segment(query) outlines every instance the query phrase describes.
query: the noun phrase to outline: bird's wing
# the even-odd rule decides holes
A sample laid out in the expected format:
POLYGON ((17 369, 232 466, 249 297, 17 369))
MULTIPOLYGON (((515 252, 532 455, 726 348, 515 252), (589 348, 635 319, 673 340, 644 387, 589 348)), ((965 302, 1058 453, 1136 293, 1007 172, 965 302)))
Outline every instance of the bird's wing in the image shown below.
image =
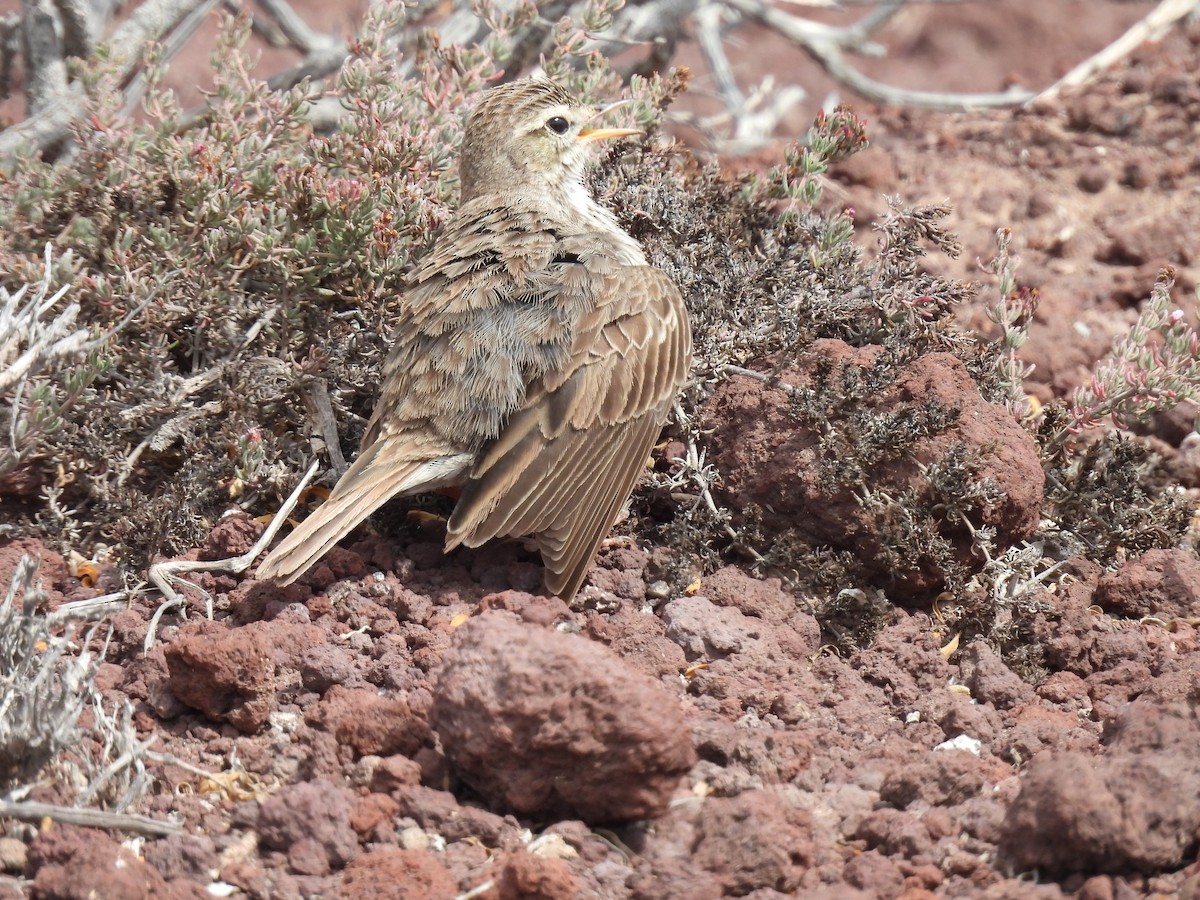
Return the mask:
POLYGON ((494 537, 534 535, 546 565, 548 588, 568 599, 579 587, 596 550, 637 481, 664 418, 688 372, 691 360, 691 335, 682 298, 670 278, 650 266, 632 266, 607 273, 596 296, 602 300, 577 326, 568 364, 532 384, 521 408, 511 416, 497 438, 482 450, 471 469, 448 528, 447 549, 458 545, 477 546, 494 537))
POLYGON ((258 570, 258 577, 293 581, 359 523, 393 497, 459 483, 483 442, 501 432, 501 424, 527 396, 522 355, 559 346, 565 358, 570 335, 568 312, 557 303, 564 287, 554 274, 536 276, 550 265, 557 239, 551 231, 537 227, 531 216, 482 200, 465 206, 411 279, 404 298, 405 310, 392 335, 392 350, 382 370, 382 388, 354 465, 342 476, 330 497, 270 553, 258 570))
POLYGON ((425 446, 431 443, 429 435, 407 435, 390 435, 368 446, 338 482, 329 498, 275 547, 258 568, 256 576, 260 580, 277 579, 284 584, 293 582, 349 532, 390 499, 404 494, 433 489, 459 482, 474 456, 443 446, 425 446))

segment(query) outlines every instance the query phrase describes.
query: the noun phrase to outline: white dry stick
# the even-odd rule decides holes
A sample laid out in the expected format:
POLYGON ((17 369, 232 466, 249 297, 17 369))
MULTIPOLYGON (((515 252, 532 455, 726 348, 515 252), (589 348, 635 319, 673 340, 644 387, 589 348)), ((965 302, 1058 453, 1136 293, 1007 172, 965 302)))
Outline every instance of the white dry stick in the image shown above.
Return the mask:
POLYGON ((65 603, 45 615, 47 626, 52 629, 63 627, 70 622, 85 621, 97 621, 117 611, 128 607, 131 599, 139 591, 121 591, 91 598, 65 603))
POLYGON ((183 829, 178 825, 135 814, 115 813, 92 809, 70 807, 31 801, 11 802, 0 798, 0 818, 11 818, 29 822, 38 823, 47 818, 62 823, 88 827, 127 831, 159 837, 182 833, 183 829))
POLYGON ((211 619, 213 615, 212 597, 196 585, 179 577, 183 574, 201 571, 210 571, 237 574, 245 571, 271 542, 294 508, 303 492, 318 470, 318 463, 314 462, 281 507, 266 530, 250 550, 243 554, 222 560, 206 561, 175 560, 158 563, 150 566, 147 577, 166 599, 157 609, 150 623, 144 643, 144 649, 147 653, 153 646, 158 625, 162 617, 167 611, 184 605, 184 598, 174 590, 174 585, 195 590, 205 598, 207 616, 211 619))
MULTIPOLYGON (((699 491, 699 496, 709 513, 715 518, 723 518, 723 512, 717 505, 711 493, 711 483, 704 473, 704 466, 701 454, 688 426, 688 420, 681 404, 677 401, 673 408, 676 420, 682 426, 683 440, 687 449, 687 455, 684 461, 693 483, 699 491)), ((741 543, 736 531, 727 521, 723 521, 721 526, 723 531, 732 542, 749 555, 758 563, 764 562, 763 557, 753 548, 741 543)))
POLYGON ((95 349, 103 341, 93 341, 87 329, 73 327, 80 310, 78 303, 71 302, 50 322, 43 322, 42 317, 58 303, 71 288, 66 284, 50 296, 50 287, 53 281, 52 248, 48 242, 44 252, 44 274, 33 287, 34 295, 28 296, 30 284, 12 294, 0 287, 0 394, 8 391, 36 367, 48 361, 95 349))
POLYGON ((286 38, 297 50, 309 55, 336 48, 346 51, 345 44, 334 36, 317 31, 311 28, 286 0, 257 0, 258 5, 264 9, 275 21, 286 38))
POLYGON ((26 300, 30 285, 25 285, 13 295, 0 286, 0 393, 9 390, 27 375, 35 372, 47 363, 101 348, 151 302, 179 270, 168 273, 163 282, 107 332, 94 334, 88 328, 73 328, 80 311, 79 303, 71 302, 50 322, 43 322, 41 317, 56 305, 72 288, 71 284, 64 285, 47 298, 53 279, 52 244, 46 243, 44 250, 44 274, 34 286, 35 294, 26 300))
POLYGON ((1200 0, 1162 0, 1157 7, 1127 30, 1122 36, 1099 52, 1075 67, 1054 84, 1038 95, 1031 102, 1055 98, 1064 88, 1082 85, 1099 73, 1109 68, 1145 42, 1160 40, 1181 19, 1200 10, 1200 0))
POLYGON ((490 879, 465 892, 457 895, 453 900, 473 900, 478 897, 482 896, 492 890, 495 885, 494 879, 490 879))
POLYGON ((1004 92, 992 93, 964 94, 901 89, 878 82, 855 69, 847 62, 843 51, 870 51, 874 48, 867 40, 869 33, 879 27, 905 4, 894 0, 889 0, 857 24, 840 28, 808 20, 788 13, 761 0, 722 0, 725 4, 799 45, 837 81, 867 98, 876 102, 954 111, 993 107, 1013 106, 1028 101, 1033 95, 1028 91, 1014 87, 1004 92))
POLYGON ((724 51, 724 42, 721 32, 723 8, 716 0, 701 0, 694 14, 698 42, 726 107, 736 111, 745 105, 745 98, 739 87, 733 74, 732 67, 724 51))

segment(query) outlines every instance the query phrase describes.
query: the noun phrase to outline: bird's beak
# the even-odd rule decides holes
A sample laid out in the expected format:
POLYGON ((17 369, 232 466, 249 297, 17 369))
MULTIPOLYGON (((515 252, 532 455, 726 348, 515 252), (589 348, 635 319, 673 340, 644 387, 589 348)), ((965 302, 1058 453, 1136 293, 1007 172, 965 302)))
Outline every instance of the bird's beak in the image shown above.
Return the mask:
POLYGON ((583 129, 578 134, 578 139, 583 142, 590 142, 633 135, 640 134, 641 130, 635 129, 609 128, 602 128, 600 129, 583 129))
MULTIPOLYGON (((578 135, 579 141, 590 142, 633 135, 642 133, 638 129, 602 128, 587 128, 581 130, 578 135)), ((596 108, 594 114, 589 118, 593 119, 601 117, 614 109, 631 102, 632 98, 625 98, 596 108)))

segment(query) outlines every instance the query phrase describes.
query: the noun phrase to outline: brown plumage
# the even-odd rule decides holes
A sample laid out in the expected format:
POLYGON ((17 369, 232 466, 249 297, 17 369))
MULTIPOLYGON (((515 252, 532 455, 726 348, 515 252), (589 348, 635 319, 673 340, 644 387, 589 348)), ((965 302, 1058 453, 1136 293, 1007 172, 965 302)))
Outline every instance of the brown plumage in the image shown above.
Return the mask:
POLYGON ((648 265, 641 248, 587 192, 581 180, 589 142, 634 133, 627 130, 584 127, 601 111, 575 103, 560 87, 545 81, 522 81, 487 91, 467 124, 460 158, 461 206, 429 255, 411 276, 379 398, 357 458, 326 501, 268 555, 257 576, 293 581, 368 515, 395 496, 459 485, 462 493, 448 524, 446 547, 476 546, 498 536, 532 536, 543 557, 549 591, 568 599, 577 591, 600 543, 635 485, 692 360, 690 331, 681 295, 666 275, 648 265))

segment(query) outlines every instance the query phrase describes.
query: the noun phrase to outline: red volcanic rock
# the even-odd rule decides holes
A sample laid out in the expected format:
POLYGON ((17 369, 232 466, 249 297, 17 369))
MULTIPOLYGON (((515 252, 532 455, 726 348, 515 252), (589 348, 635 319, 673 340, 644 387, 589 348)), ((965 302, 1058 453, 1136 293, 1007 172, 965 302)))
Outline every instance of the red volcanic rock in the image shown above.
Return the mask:
POLYGON ((167 647, 165 653, 171 691, 181 702, 198 710, 209 718, 228 722, 244 733, 255 733, 266 724, 275 702, 275 663, 272 645, 262 631, 245 628, 231 628, 212 622, 200 622, 180 629, 186 636, 167 647))
POLYGON ((694 764, 695 756, 677 699, 605 647, 581 637, 524 624, 508 614, 487 613, 460 628, 437 683, 430 718, 450 762, 464 780, 488 800, 526 815, 570 814, 590 822, 616 822, 655 817, 664 811, 680 778, 694 764))
MULTIPOLYGON (((851 550, 870 573, 884 582, 918 592, 939 586, 942 574, 935 560, 919 553, 905 560, 906 568, 898 571, 882 557, 889 543, 886 530, 902 528, 866 508, 853 487, 819 477, 828 454, 843 452, 824 444, 821 428, 803 423, 791 414, 791 397, 785 391, 748 378, 733 378, 720 385, 706 407, 705 418, 716 427, 709 441, 710 458, 723 477, 723 503, 735 511, 755 504, 762 512, 761 526, 768 538, 792 529, 811 543, 851 550)), ((869 490, 895 498, 906 496, 935 508, 939 504, 927 468, 939 464, 949 453, 963 451, 977 483, 988 482, 1002 493, 1001 498, 972 512, 976 525, 992 526, 1001 545, 1029 536, 1038 525, 1045 479, 1034 441, 1003 407, 984 400, 964 364, 950 353, 933 351, 899 366, 891 383, 877 395, 851 404, 874 418, 895 416, 897 433, 931 405, 952 412, 950 424, 937 432, 916 437, 905 451, 884 455, 867 465, 864 474, 869 490)), ((782 372, 781 379, 799 391, 868 378, 885 351, 879 346, 856 348, 836 339, 817 340, 796 365, 782 372)), ((939 534, 954 546, 963 564, 977 565, 966 530, 945 518, 937 523, 939 534)), ((844 420, 841 427, 852 442, 858 437, 844 420)))
POLYGON ((168 884, 159 872, 139 859, 135 853, 103 832, 66 825, 56 825, 51 829, 40 832, 29 847, 29 871, 33 878, 32 896, 46 898, 110 897, 148 900, 168 895, 168 884))
POLYGON ((333 686, 308 718, 312 726, 331 733, 340 745, 350 746, 357 756, 402 754, 410 757, 429 741, 429 728, 424 719, 414 714, 406 700, 400 697, 381 697, 374 689, 333 686))
POLYGON ((1191 704, 1164 704, 1151 699, 1135 701, 1116 722, 1107 754, 1099 758, 1081 752, 1043 753, 1035 757, 1021 776, 1022 788, 1005 816, 1000 843, 1001 853, 1020 870, 1037 868, 1050 875, 1140 872, 1150 873, 1177 868, 1193 858, 1196 835, 1200 827, 1200 761, 1194 751, 1200 740, 1200 727, 1191 704))
POLYGON ((1191 618, 1200 616, 1200 559, 1193 550, 1151 550, 1101 578, 1095 596, 1096 603, 1106 610, 1133 618, 1153 616, 1165 619, 1176 618, 1191 618))
POLYGON ((503 861, 496 883, 499 900, 573 900, 580 896, 580 886, 566 862, 558 859, 541 857, 525 852, 516 852, 508 855, 503 861))
POLYGON ((787 808, 774 793, 763 790, 751 790, 730 798, 711 798, 706 802, 699 820, 695 859, 697 865, 717 875, 723 884, 726 896, 743 896, 761 888, 789 893, 797 887, 804 869, 812 860, 811 827, 807 813, 787 808))
POLYGON ((434 854, 417 851, 391 848, 381 848, 359 857, 346 868, 338 897, 342 900, 426 900, 438 897, 451 897, 459 893, 457 882, 434 854))
POLYGON ((320 875, 344 866, 359 854, 358 839, 351 822, 353 796, 348 790, 323 781, 312 781, 290 785, 263 801, 258 816, 257 829, 264 846, 287 853, 290 868, 299 874, 320 875))

